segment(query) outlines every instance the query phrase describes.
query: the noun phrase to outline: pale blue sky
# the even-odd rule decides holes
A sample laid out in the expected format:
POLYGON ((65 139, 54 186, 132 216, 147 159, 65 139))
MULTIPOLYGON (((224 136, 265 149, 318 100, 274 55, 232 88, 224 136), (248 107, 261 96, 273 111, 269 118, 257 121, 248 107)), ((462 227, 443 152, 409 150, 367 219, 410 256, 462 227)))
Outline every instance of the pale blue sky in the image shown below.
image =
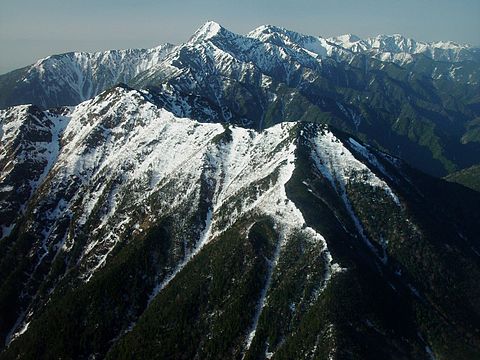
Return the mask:
POLYGON ((423 41, 450 40, 480 45, 480 0, 282 0, 205 0, 201 1, 185 0, 164 1, 158 0, 0 0, 0 73, 24 66, 50 54, 77 50, 94 51, 116 48, 152 47, 165 42, 178 43, 186 41, 193 32, 207 20, 215 20, 234 32, 245 33, 262 24, 273 24, 308 34, 327 36, 353 33, 363 37, 384 34, 400 33, 423 41))

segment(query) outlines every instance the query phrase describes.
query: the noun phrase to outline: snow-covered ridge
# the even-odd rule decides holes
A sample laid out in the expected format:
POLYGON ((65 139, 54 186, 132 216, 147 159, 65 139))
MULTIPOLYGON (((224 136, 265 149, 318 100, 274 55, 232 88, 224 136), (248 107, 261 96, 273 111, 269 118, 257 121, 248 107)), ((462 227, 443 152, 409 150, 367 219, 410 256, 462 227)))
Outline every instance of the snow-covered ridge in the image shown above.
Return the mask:
MULTIPOLYGON (((205 226, 203 239, 190 250, 192 256, 214 237, 248 213, 267 215, 276 220, 279 231, 286 237, 293 231, 300 231, 305 224, 302 215, 285 193, 285 184, 290 178, 295 167, 295 158, 297 123, 281 123, 261 132, 237 127, 229 127, 228 136, 223 125, 216 123, 199 123, 190 119, 180 118, 148 101, 144 93, 124 87, 117 87, 72 109, 64 116, 48 116, 62 125, 52 127, 52 145, 56 146, 55 154, 47 155, 47 169, 38 186, 45 193, 56 199, 56 204, 38 202, 38 223, 43 225, 38 231, 44 235, 43 247, 47 251, 69 251, 74 247, 75 233, 63 234, 56 230, 61 222, 75 214, 79 214, 74 226, 79 232, 87 224, 95 226, 91 233, 91 242, 85 245, 86 278, 90 277, 106 260, 109 253, 120 240, 125 229, 143 221, 128 214, 131 208, 142 209, 145 214, 152 213, 145 202, 152 194, 163 193, 157 211, 164 215, 200 196, 198 182, 205 181, 212 186, 210 217, 205 226), (183 191, 165 192, 165 187, 174 180, 183 191), (123 198, 127 195, 132 198, 126 207, 123 198), (231 140, 218 140, 227 135, 231 140), (99 217, 98 208, 103 209, 99 217), (236 200, 243 197, 241 204, 236 200)), ((385 190, 398 204, 398 199, 390 188, 355 157, 331 131, 323 132, 314 138, 317 165, 327 178, 334 177, 332 183, 340 183, 343 190, 348 178, 358 175, 356 179, 385 190)), ((21 112, 23 108, 13 108, 21 112)))
MULTIPOLYGON (((181 118, 151 102, 148 91, 139 91, 123 86, 117 86, 75 107, 50 112, 38 110, 48 124, 52 138, 45 156, 47 164, 37 187, 36 195, 29 205, 28 228, 39 237, 31 244, 35 269, 48 269, 53 258, 67 259, 66 268, 78 270, 81 281, 88 282, 108 263, 119 248, 129 241, 141 241, 141 234, 146 234, 165 217, 172 217, 179 228, 188 229, 173 239, 172 260, 156 273, 150 274, 152 283, 147 293, 152 301, 201 253, 214 241, 221 241, 221 233, 244 221, 251 225, 257 219, 267 217, 273 220, 275 232, 279 237, 273 256, 268 259, 268 270, 252 321, 243 341, 247 350, 254 343, 259 321, 269 306, 269 290, 287 245, 291 245, 292 235, 301 235, 318 249, 324 269, 322 281, 316 281, 314 296, 319 296, 329 283, 349 271, 330 251, 331 240, 307 223, 298 204, 288 197, 285 187, 289 181, 296 181, 316 196, 310 184, 292 177, 297 167, 297 156, 307 143, 311 146, 310 163, 312 176, 318 176, 327 180, 340 197, 358 232, 380 261, 387 262, 386 251, 382 254, 368 238, 360 219, 350 201, 349 184, 365 183, 402 208, 400 200, 392 186, 392 179, 376 157, 378 153, 324 125, 295 122, 280 123, 262 131, 217 123, 203 123, 187 118, 181 118), (194 213, 199 220, 191 223, 194 213)), ((8 123, 0 120, 0 133, 5 136, 21 126, 29 106, 18 106, 7 111, 12 115, 8 123)), ((20 335, 37 315, 33 305, 23 311, 11 332, 10 340, 20 335)), ((337 217, 347 231, 348 224, 345 217, 337 217)), ((249 227, 240 228, 248 234, 249 227)), ((38 149, 46 148, 40 143, 38 149)))
MULTIPOLYGON (((388 185, 376 175, 363 163, 357 159, 331 131, 326 130, 321 136, 316 136, 312 142, 312 156, 316 163, 318 168, 322 173, 342 194, 346 192, 346 187, 348 183, 358 181, 371 185, 373 187, 381 189, 388 195, 389 195, 396 204, 400 205, 399 199, 388 185)), ((370 163, 375 165, 379 171, 386 173, 385 169, 377 162, 372 161, 373 156, 367 152, 366 148, 351 138, 350 142, 356 151, 361 153, 365 158, 369 159, 370 163)))
MULTIPOLYGON (((88 241, 84 244, 78 263, 82 265, 83 279, 87 282, 108 260, 108 256, 118 243, 131 235, 130 228, 137 232, 146 231, 148 225, 162 217, 184 208, 193 213, 200 211, 197 207, 201 199, 200 183, 204 181, 211 194, 207 200, 210 205, 204 224, 185 241, 185 255, 168 277, 161 279, 155 291, 160 292, 203 247, 237 221, 251 214, 272 218, 282 239, 272 264, 273 268, 281 253, 281 247, 293 232, 303 232, 314 241, 319 243, 329 261, 327 274, 329 279, 339 268, 330 255, 323 236, 307 226, 300 211, 286 195, 285 185, 290 179, 295 168, 296 133, 297 123, 281 123, 261 132, 237 127, 226 127, 217 123, 199 123, 191 119, 180 118, 148 101, 144 93, 124 87, 116 87, 67 111, 61 116, 44 112, 48 119, 56 119, 57 125, 52 126, 51 152, 47 155, 47 169, 36 189, 43 195, 34 199, 31 227, 41 238, 38 244, 36 269, 44 262, 57 256, 60 252, 69 253, 74 249, 78 234, 89 233, 88 241), (157 196, 154 209, 147 200, 152 196, 157 196), (68 233, 64 222, 70 224, 68 233), (168 190, 175 183, 174 191, 168 190)), ((11 108, 21 115, 25 107, 11 108)))
POLYGON ((321 37, 309 36, 282 28, 270 25, 263 25, 247 34, 247 37, 255 38, 263 42, 266 42, 281 46, 285 46, 297 50, 303 50, 314 57, 324 58, 327 57, 348 56, 348 52, 335 44, 332 43, 321 37))
POLYGON ((352 34, 347 34, 328 38, 306 35, 279 27, 264 24, 251 32, 246 36, 258 39, 264 42, 269 42, 294 48, 298 47, 306 50, 321 57, 331 57, 348 61, 352 53, 366 53, 383 61, 391 61, 399 63, 405 63, 413 60, 412 55, 422 54, 436 60, 454 62, 474 59, 473 47, 467 44, 459 44, 451 41, 423 42, 405 37, 399 34, 389 35, 381 35, 364 39, 352 34))
POLYGON ((110 87, 120 83, 126 83, 142 72, 159 63, 175 47, 169 43, 149 49, 139 49, 113 50, 93 53, 83 52, 74 52, 50 56, 40 60, 30 67, 23 77, 18 82, 25 87, 31 84, 36 88, 40 99, 37 104, 46 107, 66 105, 74 105, 91 98, 110 87))
POLYGON ((417 41, 413 39, 405 37, 399 34, 389 35, 380 35, 364 39, 352 34, 343 35, 329 38, 328 41, 356 53, 367 53, 383 61, 392 61, 398 63, 405 63, 413 60, 412 55, 424 55, 436 61, 442 61, 455 62, 474 59, 475 55, 473 52, 475 48, 467 44, 460 44, 450 41, 428 42, 417 41))

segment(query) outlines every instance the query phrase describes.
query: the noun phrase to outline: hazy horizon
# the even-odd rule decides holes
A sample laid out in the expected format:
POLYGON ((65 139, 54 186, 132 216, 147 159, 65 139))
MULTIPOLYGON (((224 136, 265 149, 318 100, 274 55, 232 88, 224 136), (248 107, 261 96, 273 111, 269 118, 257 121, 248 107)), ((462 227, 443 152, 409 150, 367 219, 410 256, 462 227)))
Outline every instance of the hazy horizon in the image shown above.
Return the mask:
POLYGON ((30 0, 18 0, 0 4, 0 46, 2 53, 0 60, 0 74, 29 65, 46 56, 71 51, 98 51, 127 48, 150 48, 166 42, 177 44, 184 43, 205 21, 214 20, 233 32, 244 34, 261 25, 272 24, 307 34, 327 37, 349 33, 364 37, 397 33, 422 41, 452 41, 480 46, 480 0, 462 0, 458 2, 425 0, 384 1, 368 0, 361 3, 351 0, 335 1, 331 0, 325 1, 298 0, 294 2, 283 0, 258 2, 250 0, 240 2, 209 0, 200 3, 189 0, 173 4, 160 4, 153 0, 106 0, 99 2, 90 0, 76 1, 45 0, 41 2, 30 0))

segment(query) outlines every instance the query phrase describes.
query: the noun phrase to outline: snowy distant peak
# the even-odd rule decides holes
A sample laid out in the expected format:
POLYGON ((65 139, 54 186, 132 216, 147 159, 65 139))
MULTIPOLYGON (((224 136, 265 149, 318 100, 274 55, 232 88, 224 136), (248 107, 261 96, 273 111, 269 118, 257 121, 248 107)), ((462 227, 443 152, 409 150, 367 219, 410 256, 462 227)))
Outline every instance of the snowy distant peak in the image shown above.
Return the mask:
POLYGON ((395 34, 393 35, 380 35, 374 38, 367 39, 367 41, 372 49, 379 49, 380 51, 387 52, 397 53, 402 52, 411 53, 415 53, 419 50, 418 46, 425 46, 428 44, 418 44, 415 40, 407 38, 399 34, 395 34))
POLYGON ((352 34, 346 34, 335 37, 329 38, 328 41, 341 47, 345 49, 350 50, 354 52, 361 52, 366 50, 370 48, 370 46, 364 40, 357 36, 352 34))
POLYGON ((345 34, 338 36, 329 38, 328 40, 333 43, 341 45, 345 47, 349 45, 350 44, 360 42, 364 40, 362 39, 356 35, 352 34, 345 34))
POLYGON ((451 41, 437 41, 439 42, 434 42, 430 44, 432 46, 437 48, 448 49, 467 48, 471 48, 471 45, 467 44, 461 44, 451 41))
POLYGON ((382 51, 395 52, 406 51, 405 46, 406 43, 410 44, 413 42, 409 39, 407 39, 400 35, 379 35, 375 37, 364 39, 352 34, 346 34, 329 38, 329 41, 347 49, 357 52, 362 52, 367 50, 376 49, 382 51), (403 47, 403 49, 399 48, 403 47))
POLYGON ((246 35, 248 37, 260 40, 260 41, 270 43, 282 47, 288 47, 296 50, 301 49, 305 50, 312 55, 323 57, 330 56, 338 51, 338 49, 335 45, 320 37, 316 37, 285 29, 280 27, 269 25, 262 25, 246 35))
POLYGON ((255 38, 264 41, 268 40, 273 37, 280 35, 286 38, 290 39, 294 41, 298 41, 307 36, 281 27, 279 27, 272 25, 263 25, 246 34, 249 37, 255 38))
POLYGON ((407 52, 418 52, 430 47, 431 48, 437 48, 447 50, 453 50, 468 49, 472 47, 467 44, 461 44, 450 41, 428 42, 417 41, 416 39, 408 38, 400 34, 394 34, 392 35, 379 35, 373 38, 365 40, 370 43, 373 48, 382 48, 382 46, 385 51, 385 46, 391 46, 393 50, 407 52))
POLYGON ((433 48, 458 50, 461 49, 468 49, 472 46, 465 44, 459 44, 452 41, 426 42, 417 41, 414 39, 406 37, 400 34, 386 35, 382 34, 364 39, 352 34, 346 34, 330 38, 327 40, 347 49, 352 49, 361 45, 361 49, 365 50, 376 49, 395 53, 402 52, 414 53, 419 52, 429 47, 433 48))
POLYGON ((385 57, 387 53, 393 54, 424 55, 436 61, 458 62, 462 61, 471 60, 478 61, 472 48, 468 45, 455 43, 450 41, 446 42, 422 42, 409 38, 407 38, 399 34, 392 35, 380 35, 374 38, 367 39, 372 51, 377 54, 382 53, 381 57, 385 57))
POLYGON ((144 57, 144 62, 161 59, 176 46, 168 42, 158 46, 148 49, 129 49, 111 50, 95 52, 70 52, 59 54, 55 54, 38 60, 33 66, 33 68, 38 68, 44 65, 45 63, 55 61, 61 61, 65 58, 70 58, 70 59, 84 62, 103 61, 112 60, 110 61, 120 60, 127 61, 141 56, 144 57))
POLYGON ((319 39, 315 37, 303 34, 283 28, 271 25, 264 25, 257 28, 251 32, 247 34, 247 37, 254 38, 259 40, 263 42, 268 42, 273 43, 277 45, 290 45, 295 44, 301 46, 306 43, 317 42, 319 39))
POLYGON ((422 42, 404 36, 400 34, 386 35, 380 35, 373 37, 363 39, 351 34, 347 34, 327 39, 332 43, 356 53, 366 53, 383 61, 391 61, 402 64, 413 61, 413 56, 422 54, 436 61, 456 62, 468 60, 479 61, 475 54, 475 49, 468 45, 464 44, 459 44, 451 41, 429 42, 422 42))
POLYGON ((196 43, 209 40, 221 34, 231 34, 231 32, 224 28, 218 23, 214 21, 208 21, 198 29, 189 40, 189 43, 196 43))
POLYGON ((362 39, 356 35, 352 34, 345 34, 338 37, 338 38, 344 41, 347 41, 351 43, 353 42, 357 42, 362 41, 362 39))

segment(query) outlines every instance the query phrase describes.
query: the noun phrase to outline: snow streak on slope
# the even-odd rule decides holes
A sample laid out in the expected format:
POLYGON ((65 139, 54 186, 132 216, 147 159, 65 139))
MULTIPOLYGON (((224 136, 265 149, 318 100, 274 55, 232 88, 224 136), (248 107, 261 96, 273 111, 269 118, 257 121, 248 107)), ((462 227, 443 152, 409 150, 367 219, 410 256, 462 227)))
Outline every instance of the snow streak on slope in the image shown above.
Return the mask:
MULTIPOLYGON (((359 180, 372 186, 383 189, 392 199, 396 203, 400 205, 399 199, 393 192, 391 188, 382 180, 369 170, 367 166, 355 158, 352 154, 335 135, 328 130, 324 130, 324 134, 316 137, 313 141, 313 157, 317 164, 318 168, 326 178, 330 180, 333 185, 341 191, 345 192, 347 183, 359 180)), ((351 142, 358 150, 361 146, 352 139, 351 142)))
MULTIPOLYGON (((285 193, 285 184, 290 178, 294 168, 295 157, 294 153, 296 149, 294 131, 296 124, 292 123, 284 123, 271 128, 260 133, 250 130, 235 127, 231 128, 231 139, 227 141, 222 141, 208 153, 210 165, 216 170, 212 173, 215 186, 212 206, 209 212, 199 241, 193 250, 172 273, 157 286, 152 296, 156 296, 185 266, 206 244, 247 214, 267 215, 274 220, 281 237, 274 259, 270 260, 270 271, 257 315, 259 316, 265 301, 266 290, 269 286, 271 274, 277 262, 281 247, 289 236, 295 231, 302 231, 305 222, 300 212, 288 198, 285 193), (241 205, 235 200, 242 199, 241 205)), ((322 245, 326 252, 326 245, 320 235, 316 235, 322 241, 322 245)), ((307 229, 306 231, 310 236, 314 229, 307 229)), ((257 316, 255 322, 259 320, 257 316)))
MULTIPOLYGON (((332 185, 342 199, 348 212, 350 215, 354 224, 366 245, 381 259, 383 263, 387 263, 387 256, 385 250, 382 255, 376 249, 366 235, 360 220, 359 220, 354 211, 347 194, 347 185, 357 182, 363 183, 379 189, 385 192, 397 206, 401 207, 401 203, 396 195, 388 185, 374 174, 367 166, 355 158, 349 150, 335 135, 328 130, 323 130, 322 135, 316 137, 311 141, 312 153, 312 157, 318 169, 323 175, 332 185)), ((353 148, 363 156, 371 163, 377 166, 378 170, 386 174, 385 170, 368 150, 350 137, 349 141, 353 148)))

